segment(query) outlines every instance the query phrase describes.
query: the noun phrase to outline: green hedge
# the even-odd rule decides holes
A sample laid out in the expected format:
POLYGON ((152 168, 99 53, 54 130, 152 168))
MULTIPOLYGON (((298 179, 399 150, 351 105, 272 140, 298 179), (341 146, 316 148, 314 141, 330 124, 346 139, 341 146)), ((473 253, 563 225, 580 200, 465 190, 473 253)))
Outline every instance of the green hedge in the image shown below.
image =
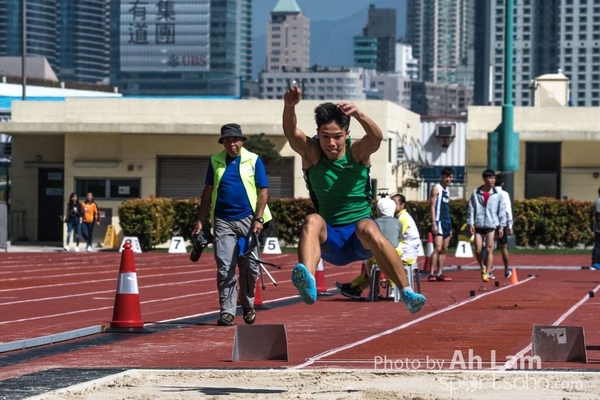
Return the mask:
MULTIPOLYGON (((517 246, 554 246, 571 248, 582 244, 588 246, 593 244, 594 237, 591 227, 594 203, 574 200, 565 201, 547 198, 537 199, 515 201, 513 207, 516 240, 517 246)), ((126 200, 119 208, 120 224, 126 236, 137 236, 143 249, 147 250, 155 246, 166 242, 173 236, 182 236, 188 240, 195 223, 199 202, 195 200, 179 200, 160 198, 126 200)), ((276 236, 288 245, 295 245, 299 240, 302 224, 306 216, 314 211, 311 201, 307 199, 270 199, 268 203, 275 218, 266 226, 263 237, 276 236)), ((415 220, 423 239, 431 229, 429 205, 428 201, 408 202, 409 211, 415 220)), ((458 239, 457 234, 466 222, 467 200, 454 200, 449 203, 454 233, 451 246, 456 246, 458 239)))
POLYGON ((513 211, 515 222, 515 232, 518 246, 559 246, 571 248, 581 244, 588 246, 593 245, 594 237, 592 226, 594 211, 594 203, 576 200, 559 200, 551 198, 542 198, 529 200, 516 201, 513 207, 513 211))
POLYGON ((159 244, 167 242, 170 239, 175 228, 175 212, 174 201, 170 199, 160 198, 149 198, 147 199, 136 199, 124 201, 120 206, 118 211, 119 217, 119 222, 125 236, 137 236, 143 250, 147 250, 159 244))
MULTIPOLYGON (((559 200, 552 198, 541 198, 537 199, 518 200, 513 203, 514 233, 516 237, 516 245, 525 247, 554 246, 572 248, 580 245, 593 246, 594 236, 592 229, 592 220, 594 203, 590 202, 574 200, 559 200)), ((426 234, 431 230, 429 204, 426 200, 421 202, 409 202, 409 211, 417 223, 422 238, 426 238, 426 234)), ((450 247, 456 246, 458 239, 457 234, 466 222, 468 200, 453 200, 449 203, 454 235, 450 247)))

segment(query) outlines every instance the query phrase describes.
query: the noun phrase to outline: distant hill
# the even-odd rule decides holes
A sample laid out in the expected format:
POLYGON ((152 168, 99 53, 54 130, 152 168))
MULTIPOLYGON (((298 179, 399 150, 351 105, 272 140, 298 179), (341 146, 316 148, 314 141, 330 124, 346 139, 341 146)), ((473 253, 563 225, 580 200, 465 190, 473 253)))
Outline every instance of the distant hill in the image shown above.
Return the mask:
MULTIPOLYGON (((323 66, 353 66, 353 37, 361 35, 368 18, 368 5, 362 10, 345 18, 337 20, 311 20, 311 45, 310 64, 312 65, 316 63, 323 66)), ((377 0, 377 8, 397 8, 397 37, 403 37, 406 29, 406 0, 377 0)), ((253 38, 253 74, 255 78, 266 64, 266 35, 262 34, 253 38)))

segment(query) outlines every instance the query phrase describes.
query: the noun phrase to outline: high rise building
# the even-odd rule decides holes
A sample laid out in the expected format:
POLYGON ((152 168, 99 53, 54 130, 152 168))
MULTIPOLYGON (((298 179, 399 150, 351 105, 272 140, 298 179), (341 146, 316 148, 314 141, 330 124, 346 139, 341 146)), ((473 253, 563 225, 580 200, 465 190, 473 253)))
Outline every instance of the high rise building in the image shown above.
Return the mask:
POLYGON ((252 6, 252 0, 161 0, 154 2, 134 0, 127 2, 111 2, 111 82, 119 87, 122 93, 132 95, 193 95, 242 97, 242 81, 251 77, 252 52, 250 39, 252 6))
POLYGON ((354 62, 355 66, 367 69, 375 69, 379 72, 394 72, 396 64, 396 43, 397 39, 396 32, 396 10, 387 8, 377 9, 374 4, 371 4, 368 11, 368 22, 363 31, 363 35, 354 37, 354 62))
MULTIPOLYGON (((600 0, 524 0, 514 4, 513 82, 513 104, 517 106, 532 105, 532 80, 541 75, 557 73, 559 68, 570 81, 571 87, 571 104, 577 106, 600 106, 600 0)), ((504 88, 504 24, 505 6, 504 2, 485 0, 477 3, 477 20, 481 22, 477 29, 476 56, 478 63, 476 67, 475 100, 478 105, 492 104, 499 105, 503 104, 504 88)))
POLYGON ((396 73, 375 73, 375 71, 365 71, 365 78, 366 94, 368 99, 375 99, 386 100, 397 104, 409 110, 411 106, 411 80, 396 73), (368 72, 374 72, 371 74, 368 72))
POLYGON ((396 44, 396 51, 395 72, 401 76, 413 80, 418 80, 418 70, 419 72, 418 60, 413 57, 412 52, 412 46, 398 41, 396 44))
POLYGON ((356 36, 353 41, 354 61, 354 65, 361 68, 375 70, 377 69, 378 51, 378 43, 376 38, 361 36, 356 36))
POLYGON ((259 76, 261 99, 281 99, 294 80, 302 91, 303 99, 318 100, 332 99, 361 100, 365 99, 365 81, 367 73, 361 68, 318 68, 314 67, 309 70, 299 71, 267 71, 261 72, 259 76))
POLYGON ((465 86, 457 84, 443 84, 428 82, 417 82, 413 81, 411 87, 411 111, 422 115, 451 116, 456 116, 465 115, 468 109, 468 106, 472 104, 473 88, 470 86, 465 86))
POLYGON ((407 7, 407 21, 406 42, 412 45, 414 57, 419 60, 419 76, 423 81, 436 83, 447 84, 458 82, 457 71, 461 65, 466 65, 472 58, 468 57, 468 51, 473 49, 474 39, 474 10, 475 0, 408 0, 407 7))
POLYGON ((309 67, 310 59, 310 21, 301 10, 295 0, 279 0, 275 7, 271 12, 271 19, 268 24, 267 29, 267 42, 266 46, 267 64, 267 71, 271 72, 300 69, 298 70, 305 70, 309 67))
MULTIPOLYGON (((92 83, 106 82, 109 75, 109 24, 108 20, 109 0, 27 0, 26 20, 27 40, 27 55, 32 56, 42 56, 46 58, 60 80, 65 80, 92 83)), ((0 0, 0 56, 22 56, 22 0, 0 0)))
POLYGON ((243 81, 248 81, 252 80, 253 57, 252 34, 252 0, 242 0, 241 5, 242 9, 241 10, 240 37, 241 45, 240 56, 241 54, 240 65, 241 70, 240 72, 243 81))
POLYGON ((559 21, 559 65, 562 69, 564 74, 571 80, 571 101, 574 106, 600 106, 600 0, 565 0, 560 2, 559 21))
MULTIPOLYGON (((569 55, 581 45, 579 40, 562 41, 559 35, 568 37, 574 26, 572 7, 566 19, 559 16, 560 3, 579 3, 581 0, 525 0, 514 3, 513 70, 513 104, 519 106, 529 105, 531 101, 530 82, 537 76, 549 73, 556 73, 559 66, 559 53, 562 46, 569 55)), ((475 78, 474 99, 476 105, 502 104, 504 93, 504 59, 505 1, 485 0, 476 2, 475 78)), ((590 16, 590 24, 594 18, 590 16)), ((582 24, 587 27, 587 21, 582 24)))

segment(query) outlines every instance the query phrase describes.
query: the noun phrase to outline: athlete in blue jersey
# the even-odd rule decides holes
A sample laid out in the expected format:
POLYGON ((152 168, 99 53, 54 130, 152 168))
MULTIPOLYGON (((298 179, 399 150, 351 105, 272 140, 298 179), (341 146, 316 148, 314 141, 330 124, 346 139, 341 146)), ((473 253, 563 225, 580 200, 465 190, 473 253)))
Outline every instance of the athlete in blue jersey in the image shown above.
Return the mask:
POLYGON ((454 170, 450 167, 444 167, 441 172, 441 181, 432 188, 430 198, 430 203, 432 230, 434 245, 434 250, 431 256, 431 272, 427 281, 451 281, 451 278, 443 276, 443 268, 446 254, 452 234, 452 224, 449 205, 450 199, 448 187, 452 180, 454 175, 454 170))

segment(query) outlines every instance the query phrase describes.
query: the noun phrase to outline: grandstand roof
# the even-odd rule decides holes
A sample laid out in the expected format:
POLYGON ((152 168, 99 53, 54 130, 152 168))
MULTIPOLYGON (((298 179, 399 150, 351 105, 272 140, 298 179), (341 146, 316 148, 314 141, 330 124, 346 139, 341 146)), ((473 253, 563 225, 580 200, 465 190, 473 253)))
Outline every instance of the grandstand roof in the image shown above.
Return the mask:
MULTIPOLYGON (((90 94, 91 95, 63 96, 29 96, 28 94, 26 101, 63 101, 67 98, 73 97, 86 98, 130 98, 165 99, 180 99, 203 100, 235 100, 239 98, 235 96, 120 96, 106 96, 90 94)), ((3 96, 0 89, 0 112, 6 113, 10 113, 13 101, 22 101, 21 96, 3 96)))

